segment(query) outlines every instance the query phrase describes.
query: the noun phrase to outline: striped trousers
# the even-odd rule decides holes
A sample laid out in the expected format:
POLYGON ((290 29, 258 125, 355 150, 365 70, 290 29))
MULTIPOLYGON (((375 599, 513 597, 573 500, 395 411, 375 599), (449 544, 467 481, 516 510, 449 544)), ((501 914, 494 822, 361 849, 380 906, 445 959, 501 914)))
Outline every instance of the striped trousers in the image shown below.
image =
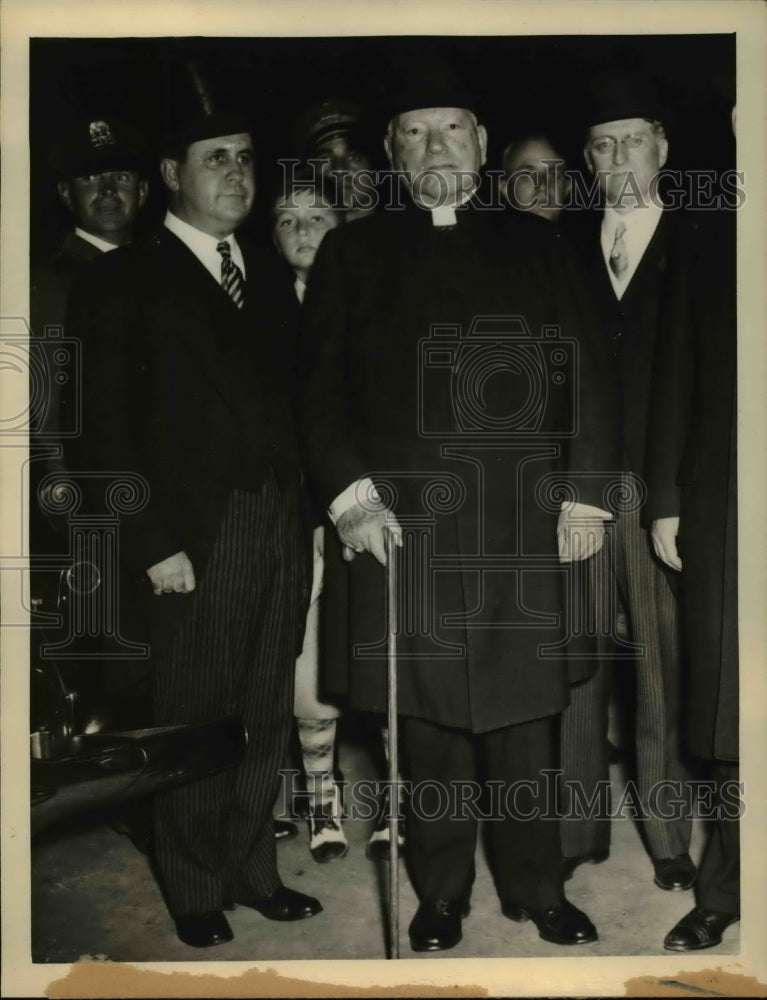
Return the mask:
MULTIPOLYGON (((654 556, 647 531, 641 526, 639 510, 622 515, 610 529, 601 552, 587 564, 599 661, 595 676, 571 688, 571 701, 561 717, 561 764, 565 783, 578 782, 585 802, 597 796, 600 783, 609 783, 607 731, 611 670, 634 669, 636 698, 635 739, 638 796, 642 807, 641 829, 652 858, 670 858, 688 851, 692 823, 688 815, 674 817, 674 786, 666 782, 684 782, 690 776, 681 758, 680 719, 682 674, 679 606, 668 577, 654 556), (614 660, 613 622, 605 619, 615 607, 616 586, 629 616, 631 640, 640 647, 630 659, 614 660)), ((561 822, 563 855, 573 857, 608 849, 610 842, 609 812, 589 809, 561 822)))
POLYGON ((158 604, 170 601, 162 610, 173 615, 169 638, 153 660, 155 724, 182 724, 240 714, 248 729, 246 758, 235 768, 158 795, 154 807, 156 859, 169 909, 175 916, 221 909, 227 899, 265 896, 281 884, 276 863, 272 810, 279 788, 279 770, 286 756, 292 718, 294 666, 299 634, 299 614, 304 573, 297 493, 292 487, 280 494, 272 474, 257 495, 238 490, 232 491, 207 567, 192 594, 153 597, 158 604))

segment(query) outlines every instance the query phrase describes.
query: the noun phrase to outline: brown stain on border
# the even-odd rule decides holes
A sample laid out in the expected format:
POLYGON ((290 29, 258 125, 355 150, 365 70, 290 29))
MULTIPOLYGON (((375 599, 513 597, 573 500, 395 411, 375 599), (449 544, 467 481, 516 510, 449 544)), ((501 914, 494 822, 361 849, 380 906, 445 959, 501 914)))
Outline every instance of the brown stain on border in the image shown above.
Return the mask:
POLYGON ((680 972, 673 976, 654 977, 650 976, 633 977, 625 982, 626 997, 698 997, 702 999, 708 997, 767 997, 767 984, 759 981, 753 976, 725 972, 720 968, 701 970, 693 972, 680 972))
POLYGON ((488 989, 479 985, 445 986, 417 984, 355 986, 311 981, 285 976, 273 969, 250 969, 237 976, 223 977, 210 973, 172 972, 138 969, 130 965, 107 962, 82 962, 73 965, 65 977, 50 982, 44 994, 52 1000, 68 998, 108 998, 115 997, 146 998, 223 998, 362 997, 389 998, 430 997, 471 998, 488 996, 488 989))

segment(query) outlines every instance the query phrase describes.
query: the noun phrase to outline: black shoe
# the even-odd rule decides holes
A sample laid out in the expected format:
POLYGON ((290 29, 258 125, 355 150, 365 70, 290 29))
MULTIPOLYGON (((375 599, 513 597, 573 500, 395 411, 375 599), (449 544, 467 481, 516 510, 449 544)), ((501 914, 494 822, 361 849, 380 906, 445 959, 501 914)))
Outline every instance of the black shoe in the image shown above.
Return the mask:
POLYGON ((322 906, 317 899, 281 885, 266 897, 247 899, 237 899, 236 903, 255 909, 269 919, 276 921, 293 921, 312 917, 322 911, 322 906))
POLYGON ((577 856, 562 858, 562 872, 564 881, 569 880, 577 867, 585 863, 600 864, 607 860, 610 854, 609 849, 602 850, 577 856))
POLYGON ((565 898, 547 908, 539 910, 525 908, 511 901, 502 902, 502 913, 509 919, 520 922, 532 919, 538 928, 540 937, 544 940, 557 944, 566 945, 584 944, 596 941, 598 937, 596 929, 587 916, 565 898))
POLYGON ((470 907, 467 899, 462 898, 457 900, 444 900, 421 902, 409 928, 410 941, 412 950, 419 952, 451 949, 462 940, 462 918, 468 915, 470 907))
POLYGON ((706 909, 697 906, 681 919, 667 935, 664 941, 664 949, 672 951, 686 951, 699 950, 715 946, 721 943, 723 931, 733 923, 739 920, 739 916, 706 909))
POLYGON ((193 947, 204 948, 228 942, 233 940, 234 935, 222 911, 215 910, 199 914, 189 914, 175 917, 177 935, 182 942, 193 947))
POLYGON ((654 884, 660 888, 669 891, 678 891, 690 889, 694 885, 696 878, 696 869, 688 854, 686 853, 667 859, 652 859, 655 871, 654 884))
POLYGON ((275 840, 280 841, 295 838, 298 834, 298 828, 295 823, 289 821, 276 819, 274 822, 274 832, 275 840))

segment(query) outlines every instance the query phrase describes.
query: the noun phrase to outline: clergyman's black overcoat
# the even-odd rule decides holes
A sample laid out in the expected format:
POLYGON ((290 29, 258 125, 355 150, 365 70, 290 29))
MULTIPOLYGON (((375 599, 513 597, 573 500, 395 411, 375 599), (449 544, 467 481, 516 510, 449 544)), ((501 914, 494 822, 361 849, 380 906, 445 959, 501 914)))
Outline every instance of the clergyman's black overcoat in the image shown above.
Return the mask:
MULTIPOLYGON (((472 204, 458 211, 455 228, 433 227, 431 215, 415 206, 383 212, 329 233, 318 252, 305 301, 300 403, 305 467, 316 492, 326 506, 355 480, 370 476, 405 528, 405 555, 401 565, 399 707, 402 713, 479 733, 556 713, 568 702, 568 668, 561 656, 564 629, 563 596, 570 592, 571 571, 557 563, 556 523, 561 497, 555 486, 568 466, 584 474, 575 481, 581 501, 604 505, 604 471, 616 468, 607 373, 601 369, 595 330, 570 270, 573 265, 551 231, 528 226, 518 232, 512 222, 472 204)), ((344 565, 335 538, 327 553, 325 682, 332 692, 349 695, 355 708, 386 710, 386 612, 384 571, 368 553, 344 565)))

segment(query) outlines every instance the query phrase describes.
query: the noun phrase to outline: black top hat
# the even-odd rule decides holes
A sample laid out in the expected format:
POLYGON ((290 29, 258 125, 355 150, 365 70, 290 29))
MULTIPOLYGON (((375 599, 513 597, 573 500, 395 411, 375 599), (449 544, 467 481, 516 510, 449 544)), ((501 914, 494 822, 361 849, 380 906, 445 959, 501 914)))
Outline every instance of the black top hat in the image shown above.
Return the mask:
POLYGON ((113 169, 142 169, 145 165, 145 140, 141 133, 130 125, 113 117, 95 117, 80 119, 67 128, 54 147, 52 161, 59 176, 68 178, 100 173, 113 169))
POLYGON ((594 75, 588 83, 584 123, 587 128, 603 123, 625 119, 640 118, 669 123, 669 109, 661 99, 655 81, 650 75, 638 72, 609 69, 594 75))
POLYGON ((162 153, 176 153, 180 147, 185 147, 192 143, 216 137, 250 132, 250 123, 247 117, 238 110, 223 106, 217 99, 208 73, 194 60, 190 59, 173 67, 168 84, 165 102, 165 116, 161 149, 162 153))

